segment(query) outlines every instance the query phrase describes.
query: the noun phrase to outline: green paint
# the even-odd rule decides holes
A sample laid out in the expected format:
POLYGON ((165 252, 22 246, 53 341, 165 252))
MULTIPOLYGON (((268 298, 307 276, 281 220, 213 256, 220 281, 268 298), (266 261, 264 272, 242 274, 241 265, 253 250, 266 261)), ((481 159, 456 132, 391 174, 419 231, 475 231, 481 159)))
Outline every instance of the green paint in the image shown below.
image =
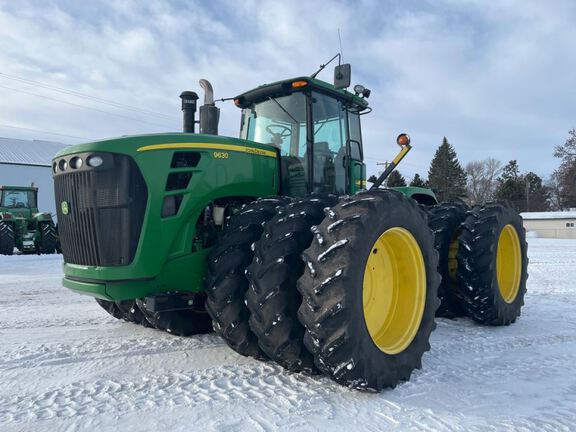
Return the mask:
POLYGON ((40 223, 45 222, 52 222, 52 216, 48 213, 40 212, 37 206, 38 188, 34 187, 14 186, 0 186, 0 220, 11 225, 14 230, 16 247, 20 251, 26 253, 34 253, 38 251, 41 242, 40 227, 40 223))
MULTIPOLYGON (((111 267, 83 266, 65 263, 63 285, 76 292, 107 300, 126 300, 166 292, 196 292, 201 290, 209 247, 203 247, 202 232, 197 231, 198 222, 211 203, 248 201, 258 197, 272 196, 280 193, 282 159, 278 157, 274 146, 236 138, 198 134, 166 133, 124 137, 77 145, 64 149, 55 156, 54 162, 71 155, 95 152, 125 154, 134 160, 146 183, 148 198, 137 250, 133 261, 129 265, 111 267), (200 158, 196 167, 171 168, 174 152, 199 152, 200 158), (166 191, 169 175, 177 173, 191 173, 191 178, 186 189, 166 191), (164 198, 181 194, 182 200, 178 214, 168 217, 161 217, 164 198)), ((358 109, 367 108, 367 101, 343 90, 336 90, 329 84, 305 78, 315 90, 356 105, 358 109)), ((351 160, 348 166, 349 193, 365 188, 366 170, 362 160, 351 160)), ((63 216, 81 211, 76 203, 67 198, 58 205, 63 216)), ((295 79, 272 84, 290 85, 295 79)), ((300 91, 309 92, 309 86, 300 91)))

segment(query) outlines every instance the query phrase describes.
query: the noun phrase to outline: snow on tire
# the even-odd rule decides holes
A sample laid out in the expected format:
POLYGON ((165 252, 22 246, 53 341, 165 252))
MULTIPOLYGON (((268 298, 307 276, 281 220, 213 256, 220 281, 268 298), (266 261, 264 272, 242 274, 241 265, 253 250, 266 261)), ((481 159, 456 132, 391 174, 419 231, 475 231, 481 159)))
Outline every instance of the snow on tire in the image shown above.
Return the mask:
POLYGON ((289 199, 281 197, 262 198, 244 206, 239 213, 231 216, 217 243, 209 255, 207 261, 207 274, 204 285, 207 296, 206 309, 212 318, 215 330, 233 350, 244 356, 265 357, 259 348, 257 338, 251 330, 248 323, 249 317, 249 311, 245 303, 245 295, 249 284, 245 272, 253 257, 252 244, 258 240, 262 234, 264 222, 270 220, 284 205, 288 204, 289 199))
POLYGON ((318 368, 339 383, 355 389, 377 391, 397 385, 400 381, 408 380, 413 370, 421 367, 422 354, 430 349, 429 337, 435 327, 434 316, 438 305, 437 290, 440 279, 437 269, 438 254, 434 248, 433 234, 428 227, 426 214, 418 206, 416 202, 394 191, 380 190, 360 193, 342 199, 339 204, 327 210, 327 218, 319 225, 313 242, 303 255, 307 269, 298 282, 298 288, 304 298, 297 314, 306 329, 304 344, 313 354, 318 368), (379 264, 379 260, 388 264, 388 268, 379 264))
POLYGON ((256 334, 260 348, 272 359, 290 371, 303 371, 311 373, 315 370, 312 356, 303 345, 304 328, 297 318, 297 311, 301 303, 301 298, 296 286, 298 278, 302 275, 305 265, 301 257, 302 252, 310 245, 313 235, 311 228, 324 219, 324 208, 334 205, 337 201, 336 196, 313 195, 294 202, 285 207, 282 214, 277 215, 264 225, 264 233, 254 246, 254 258, 247 271, 250 287, 246 294, 246 303, 250 312, 249 324, 252 331, 256 334))
POLYGON ((527 270, 528 263, 525 231, 520 215, 507 203, 489 203, 474 207, 462 225, 463 229, 459 238, 458 263, 459 294, 462 306, 468 316, 478 323, 492 325, 508 325, 514 322, 520 314, 526 292, 527 270))

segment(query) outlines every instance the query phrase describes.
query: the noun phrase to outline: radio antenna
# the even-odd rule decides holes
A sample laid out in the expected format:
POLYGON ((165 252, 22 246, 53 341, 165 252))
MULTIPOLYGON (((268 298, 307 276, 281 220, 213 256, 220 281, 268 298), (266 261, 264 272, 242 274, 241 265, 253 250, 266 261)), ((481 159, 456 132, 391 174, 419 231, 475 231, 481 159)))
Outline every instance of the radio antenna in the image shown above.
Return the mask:
POLYGON ((340 53, 340 57, 339 61, 344 61, 342 45, 341 35, 340 28, 338 28, 338 35, 339 43, 340 53))

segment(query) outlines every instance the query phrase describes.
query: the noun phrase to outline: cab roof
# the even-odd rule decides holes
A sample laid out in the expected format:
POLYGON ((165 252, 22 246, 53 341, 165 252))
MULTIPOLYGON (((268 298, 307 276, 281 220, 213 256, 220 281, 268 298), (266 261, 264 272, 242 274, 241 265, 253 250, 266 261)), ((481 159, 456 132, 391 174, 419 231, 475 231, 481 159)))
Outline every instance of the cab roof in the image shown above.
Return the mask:
POLYGON ((5 190, 24 191, 33 191, 37 193, 38 189, 37 187, 25 186, 16 186, 0 185, 0 190, 5 190))
POLYGON ((333 85, 323 81, 305 76, 303 76, 262 85, 239 95, 234 98, 235 104, 241 108, 246 108, 257 102, 260 102, 271 97, 275 98, 288 95, 297 92, 311 90, 319 92, 335 98, 345 103, 354 105, 361 111, 368 108, 368 101, 364 98, 358 96, 343 89, 336 89, 333 85), (293 87, 293 83, 299 83, 297 87, 293 87))

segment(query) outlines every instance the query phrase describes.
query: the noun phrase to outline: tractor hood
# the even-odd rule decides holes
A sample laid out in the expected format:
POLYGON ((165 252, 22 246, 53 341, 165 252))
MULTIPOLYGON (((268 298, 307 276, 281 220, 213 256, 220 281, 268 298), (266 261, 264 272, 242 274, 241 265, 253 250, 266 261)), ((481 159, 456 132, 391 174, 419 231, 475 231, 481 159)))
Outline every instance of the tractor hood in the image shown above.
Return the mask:
MULTIPOLYGON (((275 195, 279 189, 279 168, 278 151, 274 147, 240 139, 204 134, 172 133, 123 137, 73 146, 60 151, 53 160, 53 171, 60 237, 64 259, 65 285, 72 289, 104 298, 130 298, 132 285, 141 287, 143 282, 151 292, 179 289, 176 281, 185 272, 205 259, 205 252, 194 254, 194 245, 197 241, 195 227, 210 203, 230 197, 247 198, 275 195)), ((194 276, 201 279, 202 274, 197 272, 194 276)))

